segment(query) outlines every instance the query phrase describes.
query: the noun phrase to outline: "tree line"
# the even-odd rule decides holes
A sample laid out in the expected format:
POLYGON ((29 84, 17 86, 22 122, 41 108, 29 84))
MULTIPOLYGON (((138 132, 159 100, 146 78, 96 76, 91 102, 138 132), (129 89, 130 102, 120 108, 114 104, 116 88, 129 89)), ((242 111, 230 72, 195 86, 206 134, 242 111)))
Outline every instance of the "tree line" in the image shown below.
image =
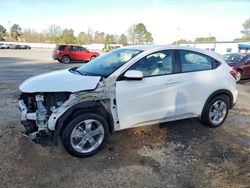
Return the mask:
MULTIPOLYGON (((237 38, 233 40, 236 41, 245 41, 250 40, 250 18, 246 20, 245 21, 242 25, 242 29, 241 32, 242 36, 241 38, 237 38)), ((217 41, 216 37, 212 36, 208 36, 210 37, 199 37, 194 40, 195 41, 185 39, 181 39, 173 42, 172 44, 176 44, 177 45, 185 43, 196 42, 215 42, 217 41)))
POLYGON ((113 34, 104 33, 106 32, 95 31, 92 29, 88 29, 87 32, 83 31, 76 36, 74 30, 66 28, 64 29, 57 25, 51 25, 46 29, 41 32, 36 31, 28 28, 23 30, 18 24, 13 24, 11 27, 10 32, 6 32, 8 31, 0 24, 0 41, 14 41, 27 42, 50 43, 76 44, 79 44, 104 43, 107 47, 111 44, 121 44, 125 46, 129 44, 151 44, 153 41, 153 37, 151 33, 147 30, 146 26, 142 23, 137 23, 139 24, 134 24, 129 27, 127 32, 121 35, 113 34))

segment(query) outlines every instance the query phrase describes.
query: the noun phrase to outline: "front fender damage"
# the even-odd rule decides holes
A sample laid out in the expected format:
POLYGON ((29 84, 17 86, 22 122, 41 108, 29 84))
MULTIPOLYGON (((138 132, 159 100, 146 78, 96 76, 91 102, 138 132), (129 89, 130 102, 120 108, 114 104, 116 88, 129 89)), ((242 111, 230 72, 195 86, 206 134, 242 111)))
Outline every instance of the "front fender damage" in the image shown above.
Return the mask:
MULTIPOLYGON (((96 102, 100 103, 104 107, 108 114, 112 116, 114 130, 119 129, 119 123, 118 116, 116 108, 115 89, 115 84, 105 83, 105 79, 99 82, 99 83, 96 89, 91 91, 85 91, 81 92, 71 93, 68 99, 59 106, 53 106, 49 109, 50 113, 48 113, 48 108, 46 111, 46 107, 43 104, 44 99, 42 94, 38 94, 35 96, 37 109, 36 112, 27 113, 27 108, 24 103, 23 100, 19 100, 19 108, 21 112, 22 116, 22 124, 27 124, 27 120, 35 121, 36 125, 38 128, 37 130, 27 131, 28 125, 24 125, 26 128, 26 132, 25 136, 30 137, 28 138, 34 139, 39 136, 41 136, 41 132, 47 136, 57 137, 57 134, 53 134, 56 132, 58 120, 67 112, 75 106, 76 106, 80 103, 83 104, 86 102, 96 102)), ((56 137, 52 140, 56 141, 56 137)), ((81 108, 84 108, 84 106, 81 105, 81 108)))

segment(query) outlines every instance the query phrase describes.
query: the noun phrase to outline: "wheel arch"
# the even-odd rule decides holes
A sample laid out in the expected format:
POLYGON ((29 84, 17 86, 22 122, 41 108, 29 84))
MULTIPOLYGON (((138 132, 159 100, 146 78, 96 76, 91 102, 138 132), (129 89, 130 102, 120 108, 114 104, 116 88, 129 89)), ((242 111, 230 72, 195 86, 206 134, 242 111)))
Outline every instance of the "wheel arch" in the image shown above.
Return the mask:
POLYGON ((94 54, 92 54, 89 59, 90 62, 94 56, 94 58, 98 57, 94 54))
POLYGON ((75 105, 68 109, 58 120, 56 124, 54 136, 54 140, 56 144, 58 136, 60 136, 62 130, 67 126, 67 122, 72 118, 75 116, 77 116, 85 112, 90 113, 96 113, 101 115, 106 119, 109 126, 110 133, 112 133, 114 129, 114 126, 112 114, 98 101, 92 101, 88 102, 82 102, 75 105))
POLYGON ((69 57, 71 61, 71 56, 68 54, 63 54, 61 57, 61 59, 65 56, 69 57))
POLYGON ((227 95, 229 97, 230 101, 230 108, 229 108, 230 110, 233 106, 233 96, 232 92, 226 89, 219 89, 221 90, 217 90, 212 93, 207 99, 204 105, 203 104, 202 112, 202 114, 206 106, 209 102, 210 101, 216 96, 221 95, 227 95))

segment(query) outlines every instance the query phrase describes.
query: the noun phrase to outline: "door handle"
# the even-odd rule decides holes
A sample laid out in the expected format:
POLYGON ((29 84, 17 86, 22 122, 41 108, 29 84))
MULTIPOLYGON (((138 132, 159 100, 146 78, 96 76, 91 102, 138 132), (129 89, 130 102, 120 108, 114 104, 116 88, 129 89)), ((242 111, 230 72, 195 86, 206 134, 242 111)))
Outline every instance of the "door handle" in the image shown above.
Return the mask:
POLYGON ((177 83, 177 80, 167 80, 165 83, 166 85, 171 84, 177 83))

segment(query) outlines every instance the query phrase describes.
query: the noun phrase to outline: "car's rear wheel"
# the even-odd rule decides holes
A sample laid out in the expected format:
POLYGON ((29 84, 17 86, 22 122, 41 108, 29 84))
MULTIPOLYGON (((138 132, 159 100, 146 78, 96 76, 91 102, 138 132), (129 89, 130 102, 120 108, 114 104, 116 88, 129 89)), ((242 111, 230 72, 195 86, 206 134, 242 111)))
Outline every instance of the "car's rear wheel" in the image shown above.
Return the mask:
POLYGON ((62 62, 63 63, 68 64, 70 61, 70 57, 66 55, 64 56, 63 56, 61 60, 62 62))
POLYGON ((224 95, 217 95, 219 96, 215 96, 212 100, 207 103, 203 111, 202 116, 201 118, 203 123, 210 127, 218 127, 223 124, 227 117, 229 108, 230 106, 230 101, 228 96, 224 95))
POLYGON ((239 70, 235 71, 237 72, 236 77, 236 82, 239 82, 241 80, 242 76, 242 72, 239 70))
POLYGON ((95 153, 100 150, 104 146, 108 139, 109 135, 108 123, 107 122, 101 115, 94 113, 86 113, 72 118, 66 128, 62 131, 61 138, 63 144, 65 148, 71 155, 82 158, 83 157, 87 157, 94 154, 95 153))

